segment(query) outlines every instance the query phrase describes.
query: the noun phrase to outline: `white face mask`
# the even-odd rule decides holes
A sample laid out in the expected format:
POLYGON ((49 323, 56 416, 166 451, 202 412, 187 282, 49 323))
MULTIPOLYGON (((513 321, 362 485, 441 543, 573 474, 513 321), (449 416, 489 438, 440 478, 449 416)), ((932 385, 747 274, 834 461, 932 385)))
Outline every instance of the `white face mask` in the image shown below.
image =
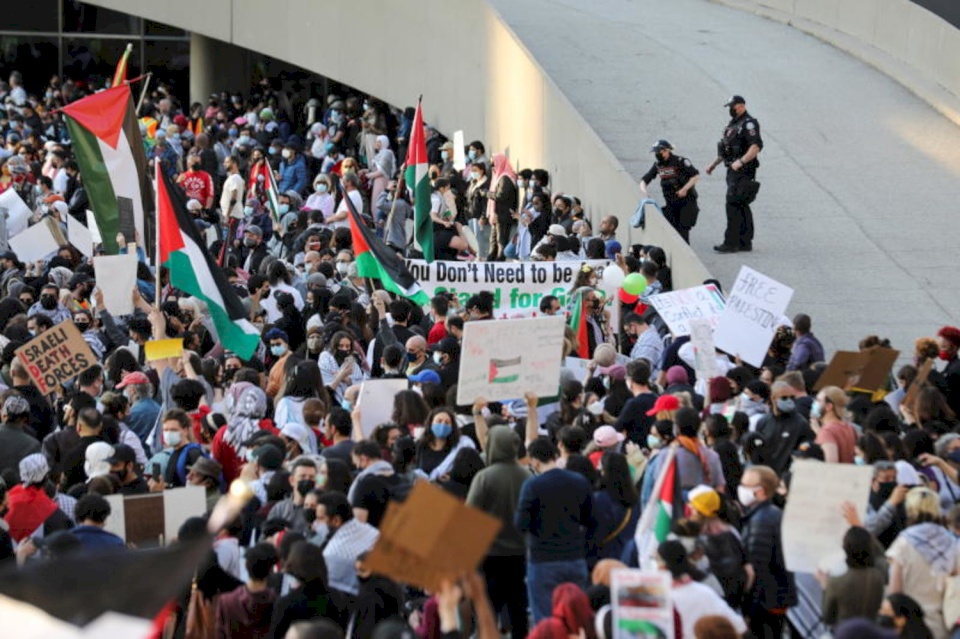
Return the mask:
POLYGON ((740 485, 742 486, 738 486, 738 499, 744 507, 748 507, 757 501, 756 495, 755 494, 756 488, 750 488, 740 485))
POLYGON ((439 366, 443 365, 442 358, 442 353, 438 351, 439 352, 434 352, 432 356, 434 362, 439 366))
POLYGON ((589 404, 586 408, 587 412, 595 416, 599 416, 603 413, 604 409, 604 404, 600 401, 596 401, 589 404))
POLYGON ((311 525, 313 531, 315 535, 318 535, 321 539, 325 540, 329 535, 329 530, 328 525, 324 522, 320 522, 314 521, 311 525))
POLYGON ((337 262, 336 267, 337 272, 342 276, 346 276, 346 275, 349 270, 350 263, 346 262, 337 262))

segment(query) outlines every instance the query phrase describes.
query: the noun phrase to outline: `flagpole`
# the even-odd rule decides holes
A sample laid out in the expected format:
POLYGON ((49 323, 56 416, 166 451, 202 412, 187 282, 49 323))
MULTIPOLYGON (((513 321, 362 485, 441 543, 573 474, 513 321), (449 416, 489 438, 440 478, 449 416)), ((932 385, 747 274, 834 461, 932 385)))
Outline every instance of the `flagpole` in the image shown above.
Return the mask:
POLYGON ((155 210, 156 220, 155 224, 156 230, 155 234, 156 248, 156 280, 155 305, 159 313, 161 305, 161 263, 160 240, 161 233, 160 222, 160 196, 159 192, 160 188, 161 172, 161 163, 159 158, 154 158, 155 166, 155 210))
POLYGON ((136 108, 135 113, 139 118, 139 113, 145 99, 150 82, 152 78, 152 72, 148 72, 145 77, 145 81, 144 81, 140 96, 136 108))

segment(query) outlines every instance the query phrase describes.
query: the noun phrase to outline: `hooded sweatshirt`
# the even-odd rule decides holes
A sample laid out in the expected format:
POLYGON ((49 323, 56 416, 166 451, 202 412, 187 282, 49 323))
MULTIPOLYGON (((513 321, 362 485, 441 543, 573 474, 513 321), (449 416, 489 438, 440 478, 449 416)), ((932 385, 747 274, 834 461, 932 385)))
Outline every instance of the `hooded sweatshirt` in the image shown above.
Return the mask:
POLYGON ((501 519, 503 524, 489 552, 489 556, 511 556, 524 555, 526 551, 525 539, 513 523, 523 483, 532 475, 516 461, 520 444, 520 438, 514 431, 505 426, 497 426, 490 429, 486 449, 484 453, 487 467, 479 472, 472 481, 467 498, 467 504, 476 507, 501 519))
POLYGON ((238 639, 257 639, 268 636, 273 609, 277 594, 271 587, 259 592, 251 592, 245 584, 228 593, 222 595, 217 599, 215 624, 217 637, 230 637, 238 639))

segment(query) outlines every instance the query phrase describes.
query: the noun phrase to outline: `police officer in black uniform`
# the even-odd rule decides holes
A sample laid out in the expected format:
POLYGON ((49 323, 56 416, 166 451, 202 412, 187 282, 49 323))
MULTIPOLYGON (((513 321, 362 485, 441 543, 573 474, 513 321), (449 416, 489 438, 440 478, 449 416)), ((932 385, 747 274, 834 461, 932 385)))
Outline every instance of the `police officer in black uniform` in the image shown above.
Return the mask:
POLYGON ((673 146, 666 140, 660 139, 651 148, 651 152, 655 153, 656 161, 650 169, 643 177, 639 187, 645 197, 649 197, 647 186, 659 175, 661 187, 666 203, 663 212, 666 218, 684 240, 689 244, 689 231, 695 226, 699 212, 698 195, 695 186, 700 179, 699 172, 689 159, 673 154, 673 146))
POLYGON ((759 122, 747 112, 744 97, 735 94, 726 104, 732 119, 725 128, 722 139, 718 144, 718 157, 705 169, 708 176, 722 162, 727 168, 726 181, 727 185, 726 208, 727 226, 723 242, 713 247, 715 251, 722 253, 734 253, 738 251, 751 251, 754 234, 754 223, 750 205, 756 197, 760 185, 755 178, 759 162, 757 158, 763 147, 759 122))

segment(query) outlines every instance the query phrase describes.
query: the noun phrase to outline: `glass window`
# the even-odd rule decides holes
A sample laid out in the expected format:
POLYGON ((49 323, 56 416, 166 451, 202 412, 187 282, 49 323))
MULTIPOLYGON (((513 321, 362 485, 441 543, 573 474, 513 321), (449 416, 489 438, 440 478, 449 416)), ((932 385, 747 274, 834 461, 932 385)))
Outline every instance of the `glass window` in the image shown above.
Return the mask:
POLYGON ((167 25, 162 23, 149 20, 144 20, 144 35, 149 36, 176 37, 187 37, 187 32, 181 29, 167 25))
POLYGON ((19 70, 23 77, 24 85, 29 93, 41 94, 53 75, 59 74, 59 52, 56 39, 44 38, 33 38, 17 36, 0 36, 0 79, 6 80, 12 70, 19 70))
POLYGON ((57 32, 59 28, 58 0, 31 0, 27 2, 19 2, 15 0, 9 0, 3 3, 3 7, 0 13, 0 30, 19 31, 34 31, 57 32))
POLYGON ((168 86, 174 96, 189 96, 190 41, 150 40, 144 40, 144 63, 146 68, 153 71, 152 87, 158 82, 168 86))
POLYGON ((128 35, 140 35, 141 29, 141 20, 134 16, 94 6, 75 0, 63 0, 63 32, 71 32, 128 35))
MULTIPOLYGON (((127 41, 122 39, 80 38, 63 38, 63 72, 65 76, 76 80, 91 81, 96 89, 104 85, 105 81, 111 80, 116 69, 117 64, 127 45, 127 41)), ((140 75, 141 48, 139 40, 133 40, 134 47, 129 59, 127 77, 131 79, 140 75)))

